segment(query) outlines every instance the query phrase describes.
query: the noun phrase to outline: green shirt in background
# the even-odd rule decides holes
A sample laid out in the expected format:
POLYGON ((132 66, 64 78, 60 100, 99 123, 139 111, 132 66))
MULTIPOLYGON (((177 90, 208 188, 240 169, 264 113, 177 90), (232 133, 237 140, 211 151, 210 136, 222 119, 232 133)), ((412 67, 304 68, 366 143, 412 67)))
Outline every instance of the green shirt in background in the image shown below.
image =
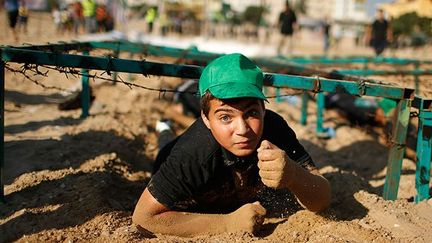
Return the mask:
POLYGON ((83 16, 86 17, 91 17, 95 16, 96 10, 96 2, 93 0, 83 0, 82 2, 83 12, 83 16))

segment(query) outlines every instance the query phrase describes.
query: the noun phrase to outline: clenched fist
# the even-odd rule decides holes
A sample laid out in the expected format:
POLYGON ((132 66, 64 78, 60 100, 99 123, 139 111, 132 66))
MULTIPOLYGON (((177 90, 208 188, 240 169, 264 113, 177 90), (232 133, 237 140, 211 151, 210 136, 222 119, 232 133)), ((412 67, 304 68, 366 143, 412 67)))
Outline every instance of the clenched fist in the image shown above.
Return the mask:
POLYGON ((266 213, 266 209, 258 202, 250 203, 244 205, 235 211, 228 215, 228 219, 226 223, 227 227, 227 231, 231 232, 244 231, 251 233, 256 232, 260 228, 264 221, 264 217, 266 213))
POLYGON ((286 188, 290 182, 291 176, 293 172, 293 165, 291 160, 286 154, 284 150, 282 150, 275 145, 266 140, 263 140, 260 146, 257 150, 258 154, 258 160, 259 174, 264 185, 275 189, 286 188))

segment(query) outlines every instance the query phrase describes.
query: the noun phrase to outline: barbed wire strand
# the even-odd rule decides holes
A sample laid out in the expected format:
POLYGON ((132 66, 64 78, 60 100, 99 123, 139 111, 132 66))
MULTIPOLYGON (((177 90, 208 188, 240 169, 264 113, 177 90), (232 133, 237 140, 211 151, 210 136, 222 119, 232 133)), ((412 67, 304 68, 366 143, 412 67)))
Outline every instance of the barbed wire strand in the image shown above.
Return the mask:
MULTIPOLYGON (((186 93, 194 95, 198 95, 197 92, 189 91, 179 91, 175 89, 154 88, 126 81, 119 75, 117 75, 117 80, 110 78, 104 77, 101 75, 109 74, 105 71, 102 71, 99 75, 96 71, 95 74, 87 74, 70 67, 64 67, 60 66, 54 67, 44 65, 30 64, 24 64, 18 69, 13 69, 10 65, 6 63, 5 68, 9 71, 15 73, 21 74, 27 79, 37 85, 45 89, 51 89, 71 93, 72 91, 59 87, 46 85, 33 78, 32 76, 41 76, 48 77, 49 70, 53 70, 65 75, 69 79, 69 74, 75 78, 82 77, 86 77, 94 81, 97 79, 116 83, 120 83, 125 85, 131 89, 134 87, 139 88, 150 91, 158 91, 161 98, 167 93, 186 93), (45 72, 40 71, 40 67, 47 69, 45 72), (31 76, 26 73, 30 71, 33 75, 31 76)), ((270 96, 266 96, 267 99, 271 99, 281 97, 293 96, 300 95, 304 93, 303 89, 302 91, 294 92, 283 94, 270 96)))

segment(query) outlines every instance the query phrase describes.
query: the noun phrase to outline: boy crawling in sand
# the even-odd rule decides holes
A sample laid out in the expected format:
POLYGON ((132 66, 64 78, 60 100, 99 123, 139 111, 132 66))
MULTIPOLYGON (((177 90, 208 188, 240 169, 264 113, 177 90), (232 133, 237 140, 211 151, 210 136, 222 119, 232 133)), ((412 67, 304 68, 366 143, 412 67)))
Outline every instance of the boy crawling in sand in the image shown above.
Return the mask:
POLYGON ((260 228, 266 215, 271 215, 271 211, 282 206, 287 211, 297 201, 307 209, 315 213, 329 207, 331 197, 330 184, 317 170, 310 156, 298 141, 295 134, 282 117, 271 111, 265 109, 266 98, 262 92, 263 80, 263 73, 252 61, 240 54, 229 54, 214 60, 204 69, 199 81, 199 88, 201 99, 202 114, 187 131, 163 148, 158 154, 155 164, 155 172, 137 203, 132 219, 134 223, 151 232, 181 236, 195 236, 201 234, 243 231, 254 233, 260 228))

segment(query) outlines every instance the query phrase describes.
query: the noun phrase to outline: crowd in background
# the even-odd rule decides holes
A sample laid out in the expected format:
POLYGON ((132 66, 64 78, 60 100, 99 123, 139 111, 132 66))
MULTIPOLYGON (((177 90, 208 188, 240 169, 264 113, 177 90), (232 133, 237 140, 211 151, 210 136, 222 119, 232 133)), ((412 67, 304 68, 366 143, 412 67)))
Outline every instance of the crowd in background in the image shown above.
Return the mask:
MULTIPOLYGON (((72 34, 76 35, 90 33, 104 32, 113 30, 115 25, 115 20, 111 11, 105 4, 99 4, 94 0, 76 0, 72 1, 54 1, 50 9, 52 18, 57 34, 61 35, 66 34, 72 34)), ((31 18, 27 0, 4 0, 3 6, 6 11, 8 27, 15 42, 19 42, 19 36, 21 33, 26 35, 28 31, 28 22, 31 18)))
MULTIPOLYGON (((345 38, 347 31, 354 33, 353 42, 355 46, 371 46, 378 56, 387 48, 392 47, 396 48, 408 46, 417 47, 430 43, 430 33, 425 32, 425 28, 432 20, 420 19, 413 14, 394 20, 385 19, 385 13, 377 11, 377 19, 382 19, 369 24, 359 24, 355 26, 344 26, 327 16, 320 19, 315 19, 313 23, 307 23, 297 20, 308 15, 286 3, 285 9, 281 9, 279 18, 272 24, 268 17, 269 12, 265 6, 249 6, 242 12, 238 12, 224 5, 221 10, 208 13, 200 9, 187 8, 179 3, 173 3, 163 10, 156 6, 146 5, 127 8, 127 17, 121 20, 112 12, 115 12, 110 4, 106 5, 101 1, 91 0, 80 0, 64 1, 56 0, 49 7, 57 35, 76 35, 112 31, 115 27, 115 23, 121 22, 120 26, 132 18, 141 19, 146 23, 142 26, 146 33, 159 35, 204 36, 209 38, 234 39, 246 40, 254 42, 258 41, 266 43, 276 34, 280 37, 275 47, 279 54, 290 54, 293 48, 292 43, 297 42, 299 37, 296 33, 305 32, 313 33, 322 46, 322 53, 328 54, 329 50, 337 50, 341 40, 345 38), (283 49, 289 49, 286 53, 283 49)), ((19 33, 26 33, 29 19, 29 10, 25 0, 4 0, 4 6, 7 12, 9 26, 14 40, 18 42, 19 33)))
MULTIPOLYGON (((146 11, 136 10, 135 18, 144 18, 147 24, 146 33, 165 35, 199 35, 211 38, 248 40, 254 42, 258 41, 266 43, 277 33, 280 37, 276 45, 278 53, 282 53, 281 47, 285 47, 291 54, 293 38, 298 43, 299 37, 298 33, 309 33, 322 45, 322 54, 328 54, 330 49, 337 50, 341 43, 345 43, 349 39, 354 47, 370 46, 374 51, 376 55, 380 55, 387 49, 391 48, 410 47, 417 48, 432 43, 431 33, 432 19, 418 16, 414 13, 403 15, 395 19, 390 19, 382 9, 376 9, 375 19, 368 23, 345 22, 332 19, 328 16, 317 18, 308 15, 293 6, 288 7, 289 10, 280 9, 280 13, 284 15, 275 21, 269 21, 269 10, 264 6, 249 6, 242 12, 237 12, 229 8, 223 8, 219 11, 208 13, 203 17, 193 9, 185 9, 180 6, 162 10, 155 6, 145 6, 146 11)), ((290 5, 287 0, 285 8, 290 5)))
POLYGON ((56 30, 58 34, 62 34, 70 32, 76 35, 84 33, 89 33, 104 32, 113 30, 115 22, 113 16, 104 4, 98 4, 93 0, 85 0, 79 1, 77 0, 64 6, 54 5, 52 9, 52 15, 54 23, 56 26, 56 30))

